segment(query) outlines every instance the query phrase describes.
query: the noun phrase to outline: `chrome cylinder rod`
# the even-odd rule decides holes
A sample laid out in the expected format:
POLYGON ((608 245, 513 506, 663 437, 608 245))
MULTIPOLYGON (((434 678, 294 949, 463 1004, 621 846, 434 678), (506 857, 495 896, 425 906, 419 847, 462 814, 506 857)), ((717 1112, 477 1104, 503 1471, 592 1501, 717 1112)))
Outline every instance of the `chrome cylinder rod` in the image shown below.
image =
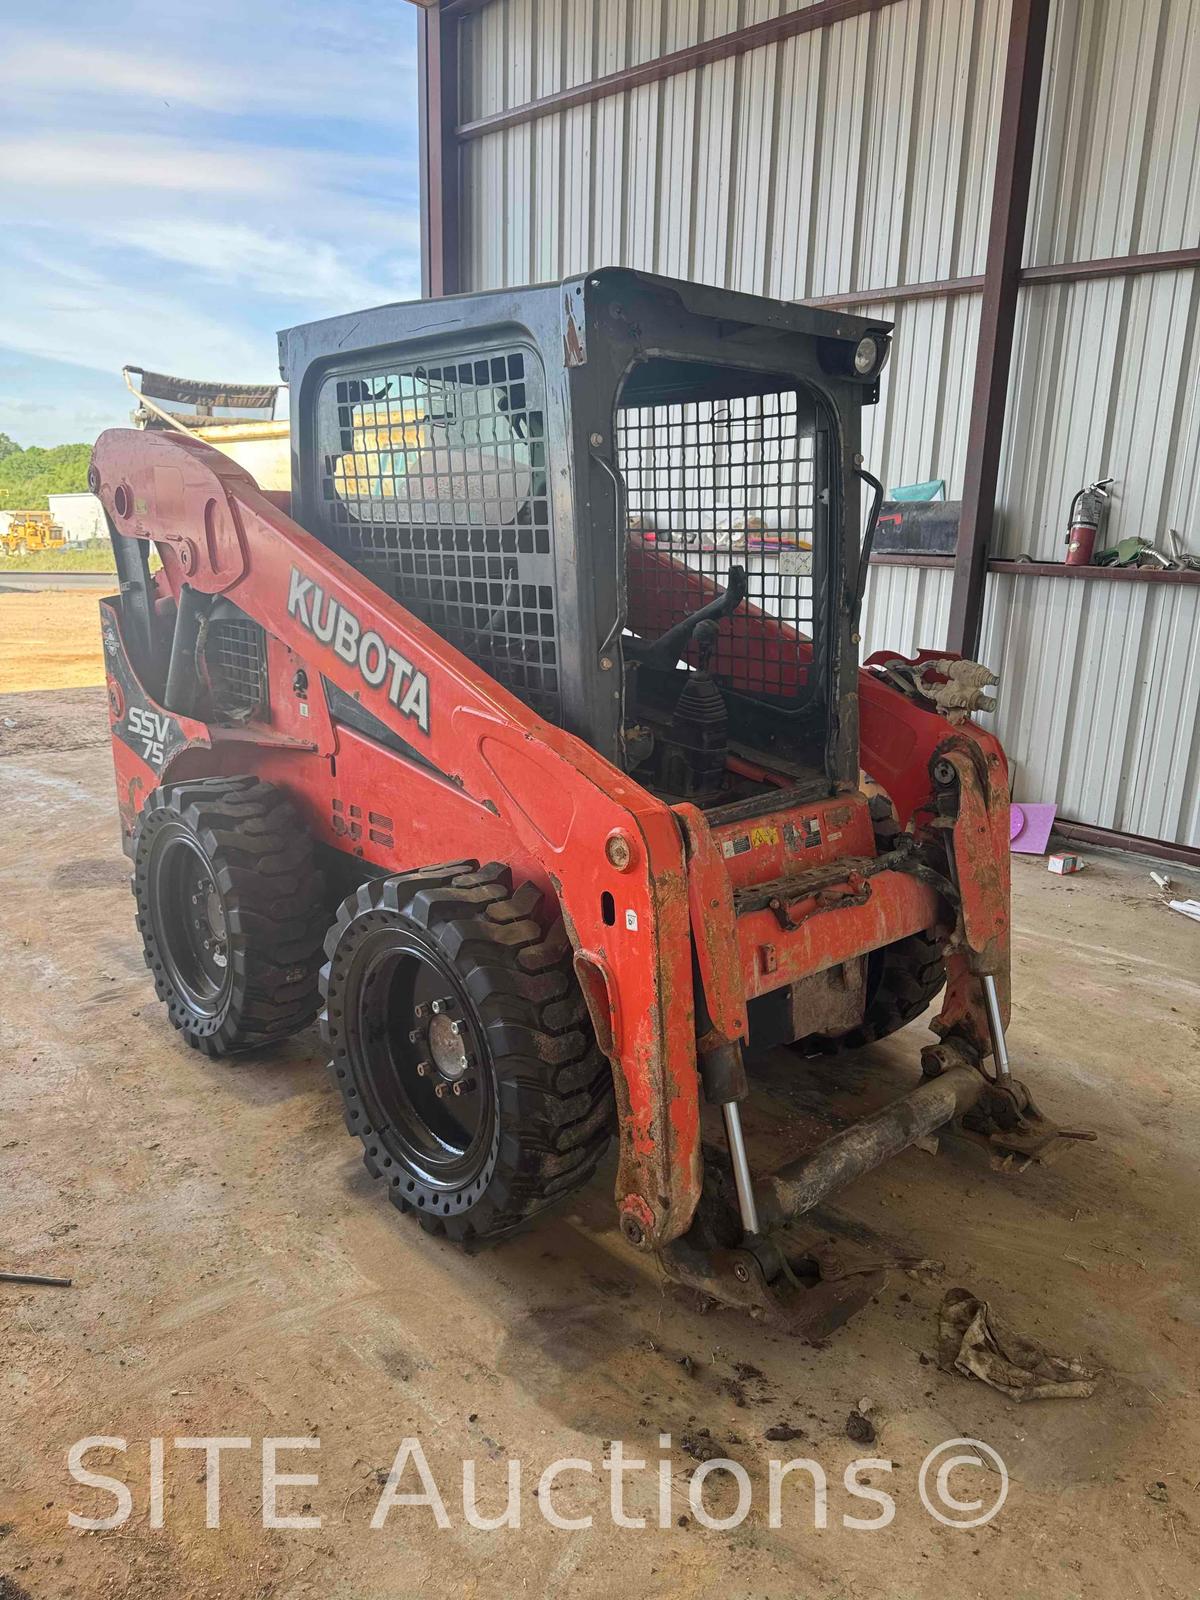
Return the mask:
POLYGON ((995 978, 985 974, 981 978, 995 1062, 995 1077, 997 1082, 1008 1082, 1011 1078, 1011 1071, 995 978))
POLYGON ((745 1146, 738 1103, 734 1101, 728 1101, 721 1107, 733 1171, 739 1211, 744 1232, 748 1235, 757 1235, 760 1230, 748 1159, 745 1146))

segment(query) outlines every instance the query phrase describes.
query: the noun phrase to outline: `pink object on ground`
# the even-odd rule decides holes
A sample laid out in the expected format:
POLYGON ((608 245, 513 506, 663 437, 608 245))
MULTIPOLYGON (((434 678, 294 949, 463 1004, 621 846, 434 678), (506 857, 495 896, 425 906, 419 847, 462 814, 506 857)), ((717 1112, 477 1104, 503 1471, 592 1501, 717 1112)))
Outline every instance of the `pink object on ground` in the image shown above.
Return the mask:
POLYGON ((1010 849, 1016 853, 1045 854, 1057 812, 1057 805, 1053 803, 1014 803, 1011 807, 1010 836, 1010 849))

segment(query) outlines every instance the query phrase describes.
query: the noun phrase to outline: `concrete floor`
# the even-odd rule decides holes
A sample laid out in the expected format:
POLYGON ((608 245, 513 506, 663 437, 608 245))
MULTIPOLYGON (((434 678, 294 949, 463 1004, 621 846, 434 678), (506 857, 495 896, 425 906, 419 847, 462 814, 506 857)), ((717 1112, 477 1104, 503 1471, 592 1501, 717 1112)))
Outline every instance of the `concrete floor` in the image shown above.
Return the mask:
MULTIPOLYGON (((179 1045, 153 998, 134 932, 98 690, 2 698, 0 736, 4 829, 0 858, 0 1266, 72 1275, 72 1289, 0 1287, 0 1600, 241 1597, 666 1596, 1194 1596, 1200 1550, 1197 1217, 1200 1206, 1200 928, 1159 905, 1146 861, 1092 853, 1086 874, 1061 881, 1036 861, 1016 861, 1013 1060, 1052 1118, 1100 1137, 1020 1176, 993 1172, 982 1150, 956 1137, 935 1156, 912 1150, 840 1197, 827 1222, 886 1256, 945 1264, 892 1275, 877 1300, 821 1348, 810 1348, 662 1284, 616 1233, 607 1170, 571 1208, 528 1236, 473 1258, 428 1237, 389 1208, 344 1131, 315 1036, 241 1065, 210 1064, 179 1045), (933 1364, 937 1304, 952 1284, 968 1285, 1028 1334, 1102 1369, 1093 1398, 1021 1405, 933 1364), (939 1525, 920 1506, 916 1471, 933 1446, 961 1435, 986 1441, 1004 1458, 1012 1483, 1002 1511, 973 1532, 939 1525), (754 1506, 740 1527, 709 1532, 688 1506, 689 1447, 745 1466, 754 1506), (113 1497, 70 1481, 65 1452, 86 1434, 125 1438, 128 1452, 88 1458, 131 1484, 133 1514, 108 1533, 70 1529, 67 1512, 106 1515, 113 1497), (419 1438, 450 1518, 443 1532, 425 1506, 397 1506, 381 1531, 369 1527, 387 1470, 406 1435, 419 1438), (320 1454, 282 1453, 279 1471, 319 1472, 319 1484, 280 1491, 280 1514, 320 1516, 317 1530, 262 1528, 262 1436, 320 1436, 320 1454), (787 1480, 782 1528, 768 1525, 767 1460, 815 1457, 829 1476, 829 1527, 816 1530, 803 1478, 787 1480), (521 1530, 476 1531, 462 1514, 461 1461, 476 1460, 482 1512, 502 1509, 506 1458, 522 1459, 521 1530), (895 1498, 895 1520, 874 1534, 843 1526, 842 1516, 879 1514, 843 1488, 843 1467, 862 1454, 892 1461, 867 1476, 895 1498), (613 1527, 601 1459, 614 1438, 651 1465, 628 1480, 625 1507, 650 1519, 640 1532, 613 1527), (206 1530, 204 1458, 175 1437, 249 1436, 254 1447, 223 1456, 220 1529, 206 1530), (594 1517, 589 1531, 551 1528, 534 1494, 541 1469, 561 1456, 595 1463, 560 1480, 554 1502, 561 1516, 594 1517), (166 1437, 162 1528, 148 1524, 148 1440, 166 1437), (880 1439, 865 1447, 845 1437, 847 1413, 869 1398, 880 1439), (658 1528, 657 1462, 670 1458, 668 1526, 658 1528), (790 1444, 763 1438, 779 1423, 802 1431, 790 1444)), ((915 1078, 922 1025, 856 1059, 811 1065, 776 1053, 746 1116, 752 1145, 775 1156, 820 1137, 817 1114, 831 1088, 840 1113, 858 1114, 915 1078)), ((737 1495, 721 1474, 708 1484, 711 1511, 728 1514, 737 1495)))

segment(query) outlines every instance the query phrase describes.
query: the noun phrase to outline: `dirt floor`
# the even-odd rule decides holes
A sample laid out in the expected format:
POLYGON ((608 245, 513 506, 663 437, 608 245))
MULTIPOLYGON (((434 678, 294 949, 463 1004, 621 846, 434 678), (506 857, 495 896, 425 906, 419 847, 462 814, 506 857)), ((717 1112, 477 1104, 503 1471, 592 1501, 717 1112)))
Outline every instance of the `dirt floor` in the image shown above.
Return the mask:
MULTIPOLYGON (((428 1237, 389 1207, 344 1130, 315 1035, 238 1066, 210 1063, 179 1045, 152 993, 132 924, 127 868, 118 848, 101 691, 0 699, 2 717, 42 716, 40 736, 0 757, 6 816, 0 872, 0 1266, 72 1276, 71 1289, 0 1287, 0 1596, 5 1600, 322 1596, 322 1600, 393 1600, 402 1596, 866 1596, 1193 1597, 1200 1554, 1199 1173, 1200 928, 1159 905, 1146 861, 1092 853, 1085 874, 1063 881, 1035 860, 1015 862, 1014 1062, 1053 1119, 1099 1134, 1051 1166, 998 1174, 975 1144, 949 1137, 936 1155, 912 1149, 841 1196, 821 1225, 879 1255, 944 1264, 893 1273, 876 1300, 818 1349, 664 1286, 615 1230, 609 1168, 568 1210, 526 1237, 473 1257, 428 1237), (936 1306, 954 1284, 968 1285, 1026 1333, 1101 1369, 1093 1398, 1019 1404, 935 1364, 936 1306), (934 1522, 917 1497, 917 1469, 935 1445, 964 1436, 993 1446, 1012 1479, 1001 1513, 973 1531, 934 1522), (687 1499, 695 1458, 716 1454, 743 1464, 754 1496, 749 1517, 724 1532, 704 1529, 687 1499), (389 1467, 405 1436, 419 1438, 451 1524, 440 1531, 428 1506, 397 1506, 381 1530, 369 1527, 389 1467), (66 1451, 84 1435, 124 1439, 127 1452, 95 1451, 87 1464, 129 1481, 133 1514, 112 1532, 75 1531, 67 1513, 106 1516, 114 1497, 68 1477, 66 1451), (321 1517, 318 1529, 263 1529, 262 1437, 320 1437, 320 1451, 280 1453, 280 1472, 319 1473, 319 1484, 280 1490, 280 1514, 321 1517), (812 1456, 829 1475, 829 1527, 817 1530, 803 1474, 784 1484, 782 1528, 767 1516, 767 1460, 812 1456), (462 1514, 461 1462, 476 1461, 482 1513, 503 1509, 506 1459, 522 1461, 521 1529, 475 1530, 462 1514), (896 1502, 891 1526, 873 1533, 842 1525, 880 1510, 842 1487, 845 1464, 865 1454, 893 1464, 866 1471, 896 1502), (650 1522, 642 1531, 614 1528, 602 1458, 611 1439, 650 1464, 628 1479, 624 1505, 650 1522), (174 1439, 220 1435, 253 1441, 221 1457, 221 1527, 205 1530, 205 1457, 174 1439), (558 1480, 558 1514, 594 1518, 591 1529, 557 1530, 538 1511, 537 1476, 561 1456, 593 1464, 558 1480), (148 1516, 149 1439, 166 1438, 162 1528, 148 1516), (867 1398, 879 1440, 866 1446, 846 1437, 847 1415, 867 1398), (667 1527, 658 1528, 657 1464, 669 1460, 667 1527)), ((914 1080, 924 1027, 852 1059, 812 1064, 779 1052, 759 1064, 747 1135, 761 1161, 817 1141, 827 1115, 856 1116, 914 1080)), ((737 1495, 728 1474, 708 1482, 710 1512, 729 1513, 737 1495)), ((953 1477, 960 1499, 994 1495, 993 1480, 953 1477)))
MULTIPOLYGON (((104 669, 98 617, 98 597, 116 586, 116 577, 78 589, 49 589, 39 592, 20 592, 4 585, 4 575, 0 572, 0 692, 73 688, 104 684, 104 669)), ((25 581, 17 574, 12 583, 25 581)))

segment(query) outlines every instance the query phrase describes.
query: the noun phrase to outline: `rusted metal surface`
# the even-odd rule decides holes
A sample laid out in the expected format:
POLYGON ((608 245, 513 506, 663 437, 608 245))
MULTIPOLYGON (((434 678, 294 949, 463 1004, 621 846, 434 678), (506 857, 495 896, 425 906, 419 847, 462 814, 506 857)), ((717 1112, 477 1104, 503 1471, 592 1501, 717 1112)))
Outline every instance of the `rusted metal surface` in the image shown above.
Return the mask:
POLYGON ((957 738, 941 748, 939 759, 949 762, 958 774, 958 809, 951 833, 953 856, 958 885, 963 936, 974 957, 974 971, 994 975, 1005 997, 1004 1013, 1006 1023, 1010 929, 1010 808, 1005 767, 999 755, 957 738))
POLYGON ((687 843, 687 871, 691 927, 711 1030, 717 1038, 732 1041, 747 1036, 746 999, 736 962, 730 959, 731 936, 735 921, 733 890, 729 875, 713 835, 697 807, 684 803, 673 808, 683 827, 687 843))
POLYGON ((816 916, 804 916, 805 909, 816 909, 815 900, 793 906, 794 930, 784 931, 771 909, 749 913, 737 918, 737 940, 746 996, 758 996, 938 924, 943 914, 937 892, 906 873, 884 872, 870 880, 870 897, 862 901, 854 896, 816 916))
POLYGON ((1200 846, 1176 843, 1091 825, 1082 824, 1060 817, 1055 818, 1054 830, 1069 840, 1104 848, 1125 850, 1179 863, 1193 870, 1200 870, 1200 846))
POLYGON ((1134 253, 1079 262, 1053 263, 1022 268, 1020 275, 1022 284, 1037 284, 1085 281, 1108 277, 1141 275, 1145 273, 1182 270, 1200 266, 1200 245, 1175 249, 1134 253))
POLYGON ((807 1155, 755 1186, 760 1215, 768 1226, 778 1226, 813 1209, 832 1194, 971 1108, 985 1092, 987 1082, 971 1066, 960 1066, 924 1082, 899 1099, 843 1129, 807 1155))
POLYGON ((1049 0, 1010 0, 1008 41, 968 445, 947 644, 949 649, 970 657, 976 653, 981 629, 986 565, 993 521, 1003 435, 1016 308, 1036 133, 1049 0))
POLYGON ((787 1259, 774 1240, 758 1239, 738 1248, 709 1247, 686 1238, 674 1242, 658 1256, 666 1273, 675 1281, 726 1304, 743 1309, 793 1337, 815 1342, 825 1339, 877 1295, 886 1280, 886 1273, 877 1267, 848 1266, 830 1252, 823 1237, 819 1246, 798 1259, 787 1259))

